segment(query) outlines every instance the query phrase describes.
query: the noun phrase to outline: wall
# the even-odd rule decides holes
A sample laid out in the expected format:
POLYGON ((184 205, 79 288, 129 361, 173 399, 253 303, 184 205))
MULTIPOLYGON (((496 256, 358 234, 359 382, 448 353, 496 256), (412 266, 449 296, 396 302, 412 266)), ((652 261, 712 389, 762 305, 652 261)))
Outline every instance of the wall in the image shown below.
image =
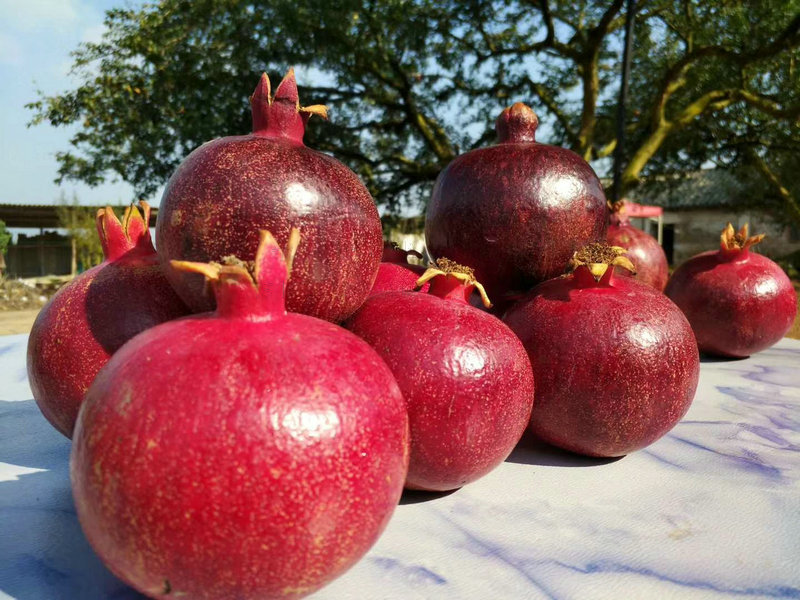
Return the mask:
POLYGON ((43 235, 30 237, 20 234, 16 244, 9 245, 6 255, 6 266, 5 275, 12 278, 21 277, 38 277, 48 275, 58 275, 71 274, 71 248, 69 239, 54 233, 46 233, 43 235))
POLYGON ((791 232, 789 227, 778 225, 765 214, 752 211, 736 212, 730 209, 693 209, 680 211, 665 211, 663 219, 664 226, 674 226, 674 250, 673 265, 677 265, 694 255, 707 250, 719 248, 719 237, 725 225, 729 222, 738 230, 744 223, 749 223, 750 235, 763 233, 767 236, 757 247, 758 252, 774 258, 781 257, 800 249, 800 236, 791 232))

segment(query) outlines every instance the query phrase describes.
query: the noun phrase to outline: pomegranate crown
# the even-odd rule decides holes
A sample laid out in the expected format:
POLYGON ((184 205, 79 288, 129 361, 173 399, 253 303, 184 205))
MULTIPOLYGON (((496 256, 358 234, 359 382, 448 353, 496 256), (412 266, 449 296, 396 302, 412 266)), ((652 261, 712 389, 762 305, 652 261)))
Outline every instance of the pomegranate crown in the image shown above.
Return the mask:
POLYGON ((482 284, 475 278, 473 269, 456 263, 446 258, 440 258, 435 261, 435 266, 429 267, 416 282, 415 287, 419 288, 429 281, 431 281, 429 293, 445 298, 455 298, 466 301, 473 289, 477 289, 485 307, 491 308, 492 304, 482 284))
POLYGON ((148 203, 140 200, 138 208, 133 204, 126 208, 122 220, 119 220, 110 206, 99 209, 96 215, 96 225, 104 255, 107 260, 114 260, 133 250, 145 254, 155 253, 149 230, 149 221, 151 209, 148 203))
POLYGON ((590 274, 594 282, 608 284, 612 275, 614 266, 618 266, 635 274, 636 270, 632 262, 625 255, 627 250, 618 246, 611 246, 604 243, 594 242, 583 247, 575 252, 568 265, 569 270, 573 272, 576 277, 585 277, 586 274, 590 274))
POLYGON ((744 224, 737 233, 730 222, 722 232, 720 237, 721 243, 721 251, 724 253, 747 251, 753 246, 761 242, 764 238, 766 234, 761 234, 754 236, 748 236, 748 224, 744 224))
POLYGON ((300 240, 300 230, 292 227, 285 253, 271 233, 265 230, 259 231, 259 242, 254 261, 244 261, 234 256, 226 256, 219 262, 204 263, 184 261, 170 261, 172 267, 182 271, 200 273, 213 288, 217 302, 217 313, 223 317, 235 317, 267 319, 286 314, 285 305, 285 291, 300 240))
POLYGON ((498 137, 499 143, 528 143, 535 142, 535 133, 539 122, 538 117, 534 111, 528 106, 521 102, 517 102, 503 110, 496 120, 495 126, 498 137))
POLYGON ((323 105, 314 105, 306 107, 300 107, 299 96, 293 68, 290 68, 276 89, 274 96, 271 96, 271 84, 267 74, 263 73, 250 99, 253 128, 253 134, 258 136, 286 138, 297 142, 302 143, 306 125, 310 117, 315 114, 327 120, 327 107, 323 105))

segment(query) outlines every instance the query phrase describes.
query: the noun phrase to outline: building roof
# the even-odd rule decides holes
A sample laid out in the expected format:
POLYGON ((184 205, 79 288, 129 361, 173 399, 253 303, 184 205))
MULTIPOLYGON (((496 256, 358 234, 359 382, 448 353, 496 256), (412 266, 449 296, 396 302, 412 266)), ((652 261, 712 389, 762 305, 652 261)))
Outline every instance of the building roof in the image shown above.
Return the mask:
POLYGON ((655 205, 670 210, 729 207, 741 204, 747 200, 747 193, 744 183, 729 170, 723 169, 707 169, 674 176, 662 176, 650 178, 629 193, 627 197, 639 203, 655 205))
MULTIPOLYGON (((12 204, 0 204, 0 218, 8 227, 20 228, 53 229, 61 227, 58 215, 59 205, 34 205, 12 204)), ((84 210, 94 215, 102 206, 76 206, 77 210, 84 210)), ((158 207, 151 207, 150 226, 155 226, 156 218, 158 211, 158 207)), ((117 215, 121 217, 126 207, 113 207, 117 215)))

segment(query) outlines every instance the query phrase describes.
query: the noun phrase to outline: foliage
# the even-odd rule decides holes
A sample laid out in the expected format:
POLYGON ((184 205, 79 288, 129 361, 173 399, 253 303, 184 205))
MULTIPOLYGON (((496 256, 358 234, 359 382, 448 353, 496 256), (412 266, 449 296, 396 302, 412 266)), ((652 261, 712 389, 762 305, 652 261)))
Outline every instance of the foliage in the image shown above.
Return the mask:
MULTIPOLYGON (((74 54, 74 70, 82 83, 75 89, 31 103, 34 123, 81 124, 69 150, 59 153, 60 176, 97 184, 112 173, 133 184, 138 194, 149 195, 163 183, 189 151, 208 139, 249 130, 247 98, 265 67, 274 78, 289 65, 297 65, 303 103, 330 105, 331 123, 315 122, 307 134, 308 145, 333 153, 360 173, 379 203, 392 212, 423 205, 435 176, 456 154, 493 141, 493 120, 504 106, 520 99, 540 112, 540 139, 569 147, 593 162, 601 174, 608 171, 615 144, 617 94, 624 23, 623 0, 540 1, 362 0, 288 2, 284 0, 161 0, 138 9, 108 10, 103 41, 83 44, 74 54)), ((800 53, 800 0, 639 0, 624 159, 623 189, 633 188, 644 176, 690 170, 713 163, 757 175, 757 198, 769 198, 786 217, 800 220, 794 176, 800 155, 800 88, 796 66, 800 53)))
POLYGON ((12 235, 7 230, 6 225, 4 221, 0 220, 0 255, 5 254, 8 248, 12 235))
POLYGON ((74 242, 77 262, 81 269, 85 270, 101 263, 104 258, 102 247, 97 231, 94 211, 80 205, 76 196, 74 194, 71 203, 66 198, 62 192, 57 209, 59 226, 67 231, 67 235, 74 242))

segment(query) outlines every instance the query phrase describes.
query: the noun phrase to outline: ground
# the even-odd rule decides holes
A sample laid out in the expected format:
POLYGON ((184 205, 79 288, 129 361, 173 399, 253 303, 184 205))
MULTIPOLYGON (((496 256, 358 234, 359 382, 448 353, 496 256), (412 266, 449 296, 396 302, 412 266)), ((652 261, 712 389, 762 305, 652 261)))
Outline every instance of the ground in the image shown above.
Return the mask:
POLYGON ((0 335, 6 335, 29 332, 40 309, 31 309, 33 310, 9 311, 4 311, 0 310, 0 335))

